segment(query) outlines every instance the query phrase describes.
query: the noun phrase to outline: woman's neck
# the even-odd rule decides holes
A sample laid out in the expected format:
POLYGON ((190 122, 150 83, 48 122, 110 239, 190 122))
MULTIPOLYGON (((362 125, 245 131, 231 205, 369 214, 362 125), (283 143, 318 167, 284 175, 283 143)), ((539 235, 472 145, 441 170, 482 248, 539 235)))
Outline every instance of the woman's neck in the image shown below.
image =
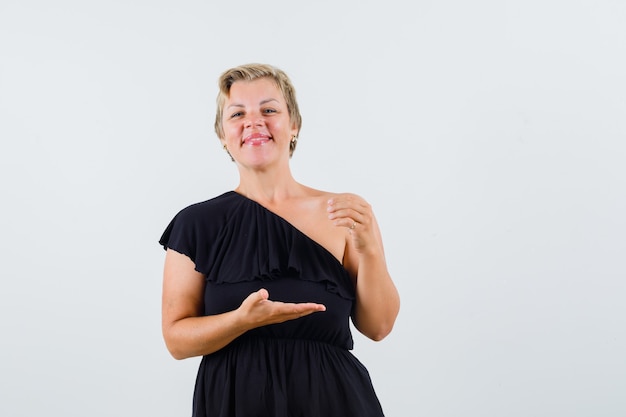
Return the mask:
POLYGON ((305 187, 297 182, 293 177, 290 172, 280 174, 270 173, 256 173, 241 173, 239 185, 235 189, 236 192, 262 204, 266 204, 271 205, 291 198, 302 194, 305 187))

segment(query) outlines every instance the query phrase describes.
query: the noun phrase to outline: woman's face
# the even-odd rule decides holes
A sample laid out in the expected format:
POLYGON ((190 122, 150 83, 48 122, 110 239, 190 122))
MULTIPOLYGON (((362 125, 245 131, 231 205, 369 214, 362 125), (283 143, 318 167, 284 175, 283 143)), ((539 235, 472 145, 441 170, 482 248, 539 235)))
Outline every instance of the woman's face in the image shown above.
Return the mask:
POLYGON ((229 97, 225 100, 223 114, 224 137, 222 142, 238 164, 246 166, 263 166, 275 162, 289 159, 289 144, 293 137, 297 135, 297 131, 294 125, 290 120, 288 109, 282 93, 274 81, 268 78, 261 78, 251 81, 237 81, 231 86, 229 97))

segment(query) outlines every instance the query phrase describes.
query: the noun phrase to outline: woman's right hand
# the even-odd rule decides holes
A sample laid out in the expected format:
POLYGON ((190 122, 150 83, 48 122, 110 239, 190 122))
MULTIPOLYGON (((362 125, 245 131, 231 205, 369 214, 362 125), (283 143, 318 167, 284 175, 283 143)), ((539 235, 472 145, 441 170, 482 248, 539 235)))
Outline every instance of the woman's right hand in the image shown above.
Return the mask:
POLYGON ((238 310, 241 315, 242 321, 247 322, 253 328, 271 324, 281 323, 290 320, 296 319, 316 312, 327 310, 323 304, 311 303, 288 303, 270 300, 268 291, 264 288, 252 293, 243 301, 238 310))

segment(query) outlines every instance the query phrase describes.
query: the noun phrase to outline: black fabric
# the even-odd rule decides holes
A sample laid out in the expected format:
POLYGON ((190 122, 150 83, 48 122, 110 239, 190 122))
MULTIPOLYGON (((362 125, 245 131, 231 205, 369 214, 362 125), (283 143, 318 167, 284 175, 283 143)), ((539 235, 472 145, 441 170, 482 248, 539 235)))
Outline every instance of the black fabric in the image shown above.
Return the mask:
POLYGON ((159 242, 164 246, 188 256, 195 264, 195 269, 206 276, 204 300, 206 316, 236 309, 251 292, 266 287, 272 300, 290 302, 316 302, 326 305, 326 311, 314 313, 299 319, 253 329, 218 351, 203 357, 198 371, 193 404, 193 417, 381 417, 383 413, 366 369, 349 351, 354 346, 348 321, 355 297, 352 281, 339 261, 329 252, 283 219, 257 203, 235 192, 231 191, 210 200, 192 205, 180 211, 169 224, 159 242))

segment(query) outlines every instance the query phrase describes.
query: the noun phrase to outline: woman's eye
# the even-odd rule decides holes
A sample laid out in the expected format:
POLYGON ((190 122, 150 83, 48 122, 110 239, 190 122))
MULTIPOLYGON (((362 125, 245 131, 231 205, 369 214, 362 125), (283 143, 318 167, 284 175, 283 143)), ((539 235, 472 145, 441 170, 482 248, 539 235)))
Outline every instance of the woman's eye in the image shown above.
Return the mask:
POLYGON ((277 110, 273 109, 267 108, 269 109, 264 109, 263 112, 266 113, 275 113, 276 111, 277 110))
POLYGON ((244 113, 240 112, 236 112, 236 113, 231 114, 231 118, 233 118, 241 116, 244 113))

